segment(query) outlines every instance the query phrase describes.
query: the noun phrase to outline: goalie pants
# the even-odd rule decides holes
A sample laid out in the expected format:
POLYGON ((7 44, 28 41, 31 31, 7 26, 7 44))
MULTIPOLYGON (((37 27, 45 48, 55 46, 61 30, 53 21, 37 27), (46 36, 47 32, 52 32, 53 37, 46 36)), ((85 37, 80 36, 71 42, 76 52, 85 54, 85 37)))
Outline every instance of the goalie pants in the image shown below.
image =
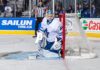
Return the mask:
POLYGON ((49 50, 50 52, 59 53, 60 50, 52 50, 54 49, 51 50, 52 45, 53 47, 54 42, 48 42, 47 40, 47 43, 45 47, 44 48, 45 50, 49 50))

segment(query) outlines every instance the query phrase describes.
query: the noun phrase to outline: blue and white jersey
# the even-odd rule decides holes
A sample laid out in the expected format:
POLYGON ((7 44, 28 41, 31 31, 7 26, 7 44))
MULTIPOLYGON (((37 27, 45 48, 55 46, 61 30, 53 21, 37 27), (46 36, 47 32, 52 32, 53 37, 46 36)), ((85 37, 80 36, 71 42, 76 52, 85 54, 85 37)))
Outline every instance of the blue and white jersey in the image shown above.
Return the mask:
POLYGON ((46 16, 41 23, 40 31, 45 32, 45 33, 47 37, 47 41, 50 42, 54 42, 55 41, 55 37, 56 38, 61 40, 62 38, 62 23, 58 20, 60 19, 55 18, 52 20, 53 21, 48 24, 46 16))

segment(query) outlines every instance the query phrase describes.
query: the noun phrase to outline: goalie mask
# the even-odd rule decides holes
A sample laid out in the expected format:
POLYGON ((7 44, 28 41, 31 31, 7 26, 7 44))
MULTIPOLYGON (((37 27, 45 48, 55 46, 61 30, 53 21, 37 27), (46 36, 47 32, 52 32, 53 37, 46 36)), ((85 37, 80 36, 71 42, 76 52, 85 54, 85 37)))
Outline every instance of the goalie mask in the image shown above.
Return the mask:
POLYGON ((49 22, 52 21, 52 20, 54 17, 53 11, 51 10, 47 10, 46 15, 47 19, 49 22))

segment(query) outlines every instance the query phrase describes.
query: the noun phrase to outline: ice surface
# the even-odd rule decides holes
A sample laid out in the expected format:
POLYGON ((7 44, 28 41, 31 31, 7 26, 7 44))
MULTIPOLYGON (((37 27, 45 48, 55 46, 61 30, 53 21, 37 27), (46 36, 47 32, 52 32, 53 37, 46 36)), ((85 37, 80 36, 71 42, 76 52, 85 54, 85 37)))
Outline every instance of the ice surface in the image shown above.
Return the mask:
POLYGON ((9 52, 22 51, 32 51, 37 50, 37 48, 35 44, 34 43, 35 38, 34 40, 30 34, 30 36, 28 35, 0 35, 0 53, 5 52, 9 52))
MULTIPOLYGON (((0 62, 0 70, 69 70, 65 68, 67 68, 66 62, 62 59, 56 60, 5 60, 1 59, 0 62)), ((21 52, 19 51, 27 52, 32 52, 37 50, 38 48, 34 43, 35 39, 32 38, 32 36, 26 35, 0 35, 0 54, 1 56, 11 52, 21 52)), ((24 55, 22 52, 22 54, 18 54, 21 55, 23 54, 23 57, 24 55)), ((16 58, 18 58, 17 56, 16 58)))
MULTIPOLYGON (((100 40, 93 40, 92 39, 91 44, 93 47, 95 52, 98 56, 97 58, 93 59, 86 59, 74 60, 66 59, 66 63, 64 60, 0 60, 0 70, 100 70, 100 40)), ((3 53, 11 52, 20 51, 33 51, 37 50, 37 48, 35 44, 34 43, 35 40, 31 37, 33 36, 21 35, 23 36, 17 35, 11 35, 13 36, 5 35, 0 35, 0 51, 1 55, 3 53)))
POLYGON ((68 70, 66 69, 67 65, 66 67, 63 60, 32 60, 28 61, 30 60, 26 61, 20 61, 6 60, 0 60, 0 70, 68 70))
POLYGON ((94 49, 94 51, 97 55, 97 57, 93 59, 78 59, 80 60, 75 59, 71 60, 73 59, 66 59, 68 64, 69 70, 100 70, 100 39, 96 40, 97 39, 93 40, 93 39, 90 41, 92 46, 94 49))

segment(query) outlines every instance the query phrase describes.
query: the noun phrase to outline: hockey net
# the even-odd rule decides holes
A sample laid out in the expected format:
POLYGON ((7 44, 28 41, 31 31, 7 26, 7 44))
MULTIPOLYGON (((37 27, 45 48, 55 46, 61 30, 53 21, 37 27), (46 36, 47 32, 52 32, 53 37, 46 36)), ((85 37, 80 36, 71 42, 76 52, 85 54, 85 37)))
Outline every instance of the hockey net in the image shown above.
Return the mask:
POLYGON ((62 36, 66 36, 66 43, 65 40, 62 42, 65 42, 65 45, 62 46, 65 47, 63 50, 65 49, 66 50, 62 52, 65 52, 66 56, 66 58, 78 58, 82 59, 87 58, 92 58, 96 57, 96 55, 93 50, 93 48, 90 43, 88 39, 87 41, 87 36, 85 34, 84 30, 82 28, 82 23, 81 25, 80 20, 78 16, 76 15, 78 14, 66 14, 65 17, 66 21, 63 22, 64 25, 64 22, 66 26, 65 27, 65 31, 63 28, 63 34, 66 34, 62 36), (65 46, 66 45, 66 48, 65 46))

